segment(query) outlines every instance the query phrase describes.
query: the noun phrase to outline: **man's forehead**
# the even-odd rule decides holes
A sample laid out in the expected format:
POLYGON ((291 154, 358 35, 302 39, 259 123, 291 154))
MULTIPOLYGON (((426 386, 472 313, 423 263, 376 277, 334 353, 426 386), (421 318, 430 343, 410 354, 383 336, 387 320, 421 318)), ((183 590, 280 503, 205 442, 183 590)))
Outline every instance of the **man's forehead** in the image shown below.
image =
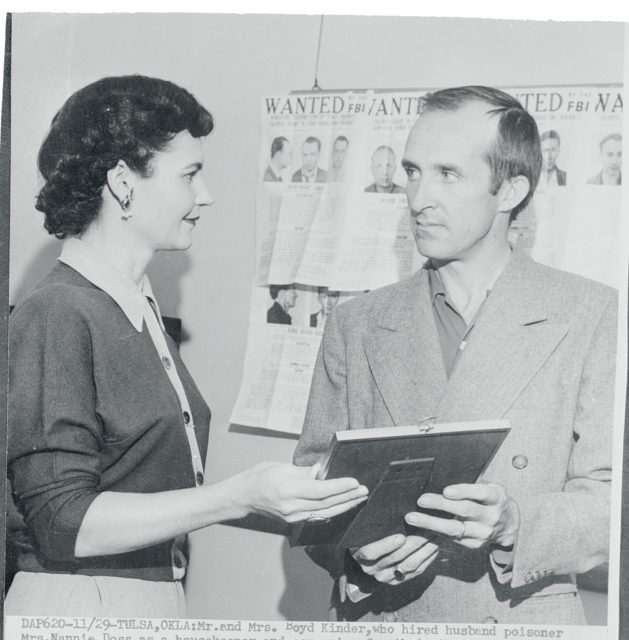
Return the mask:
POLYGON ((391 149, 383 148, 374 152, 373 157, 373 161, 388 161, 394 157, 394 153, 391 149))
POLYGON ((604 151, 618 151, 622 149, 622 145, 621 140, 611 139, 603 143, 602 147, 604 151))
POLYGON ((472 150, 484 149, 494 140, 497 133, 498 119, 490 113, 492 106, 480 101, 472 101, 455 110, 431 110, 424 112, 416 122, 410 132, 405 151, 405 155, 420 150, 425 146, 438 147, 443 145, 443 150, 472 150))

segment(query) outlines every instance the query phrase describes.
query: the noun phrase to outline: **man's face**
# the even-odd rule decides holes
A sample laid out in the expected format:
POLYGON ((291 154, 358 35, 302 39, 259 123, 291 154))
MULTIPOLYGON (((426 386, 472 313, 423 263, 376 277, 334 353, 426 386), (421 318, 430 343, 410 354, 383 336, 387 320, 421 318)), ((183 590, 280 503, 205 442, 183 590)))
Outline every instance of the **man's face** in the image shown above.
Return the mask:
POLYGON ((622 163, 622 140, 609 139, 601 146, 601 154, 603 169, 606 173, 616 174, 620 172, 622 163))
POLYGON ((293 288, 289 288, 291 289, 283 290, 279 293, 283 295, 284 306, 286 310, 294 307, 296 303, 297 295, 297 291, 293 288))
POLYGON ((380 149, 373 154, 371 164, 371 168, 375 184, 379 187, 385 189, 391 187, 393 177, 396 167, 396 161, 395 156, 389 149, 380 149))
POLYGON ((276 158, 279 166, 282 169, 290 165, 292 154, 292 145, 288 142, 284 142, 282 149, 276 154, 276 158))
POLYGON ((341 168, 344 162, 345 157, 348 146, 348 142, 341 140, 336 140, 333 146, 332 161, 334 168, 339 169, 341 168))
POLYGON ((493 227, 498 213, 498 196, 490 194, 490 169, 482 156, 496 136, 497 120, 486 115, 490 107, 478 100, 456 111, 428 112, 421 116, 410 133, 404 154, 403 164, 408 176, 407 195, 411 212, 412 231, 419 251, 423 256, 443 261, 463 260, 477 255, 492 238, 493 227))
POLYGON ((541 141, 541 148, 543 164, 543 169, 546 171, 550 171, 554 168, 559 152, 559 141, 555 138, 549 138, 541 141))
POLYGON ((322 310, 327 314, 335 307, 338 302, 340 293, 337 291, 330 291, 326 292, 320 292, 318 295, 319 302, 322 310))
POLYGON ((304 142, 302 146, 302 167, 306 172, 311 172, 317 167, 320 152, 316 142, 304 142))

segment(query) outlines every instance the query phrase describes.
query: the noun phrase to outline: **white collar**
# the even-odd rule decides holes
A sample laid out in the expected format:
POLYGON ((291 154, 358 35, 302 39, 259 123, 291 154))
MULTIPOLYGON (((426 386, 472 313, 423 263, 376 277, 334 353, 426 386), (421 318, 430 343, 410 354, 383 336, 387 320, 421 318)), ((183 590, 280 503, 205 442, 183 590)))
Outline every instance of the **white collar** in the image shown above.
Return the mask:
POLYGON ((146 301, 146 297, 150 297, 159 315, 159 308, 151 287, 148 277, 145 273, 138 285, 122 273, 116 266, 111 257, 84 242, 80 238, 72 237, 64 240, 63 248, 58 260, 74 269, 89 281, 109 295, 118 305, 138 332, 142 330, 146 301))

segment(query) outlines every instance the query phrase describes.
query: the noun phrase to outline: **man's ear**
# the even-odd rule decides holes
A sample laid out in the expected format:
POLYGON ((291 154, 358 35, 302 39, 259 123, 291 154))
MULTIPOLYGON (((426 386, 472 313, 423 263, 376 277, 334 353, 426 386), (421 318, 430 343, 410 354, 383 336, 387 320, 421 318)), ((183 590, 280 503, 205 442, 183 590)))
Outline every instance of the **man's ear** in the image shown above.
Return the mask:
POLYGON ((499 198, 498 207, 498 212, 510 212, 522 202, 526 197, 530 190, 530 183, 527 177, 519 175, 504 182, 500 189, 498 194, 499 198))
POLYGON ((132 195, 134 178, 133 173, 124 160, 119 160, 115 166, 107 172, 107 185, 114 198, 120 203, 132 195))

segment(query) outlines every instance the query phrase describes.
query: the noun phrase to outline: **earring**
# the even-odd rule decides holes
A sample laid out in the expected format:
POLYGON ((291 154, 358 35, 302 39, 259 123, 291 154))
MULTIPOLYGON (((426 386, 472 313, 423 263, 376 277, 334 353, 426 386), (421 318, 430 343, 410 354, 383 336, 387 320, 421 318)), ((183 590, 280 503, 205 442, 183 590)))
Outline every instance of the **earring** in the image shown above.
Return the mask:
POLYGON ((130 190, 123 199, 119 201, 119 203, 123 213, 122 212, 121 219, 124 220, 128 220, 132 216, 132 212, 130 210, 131 203, 132 197, 132 190, 130 190))

